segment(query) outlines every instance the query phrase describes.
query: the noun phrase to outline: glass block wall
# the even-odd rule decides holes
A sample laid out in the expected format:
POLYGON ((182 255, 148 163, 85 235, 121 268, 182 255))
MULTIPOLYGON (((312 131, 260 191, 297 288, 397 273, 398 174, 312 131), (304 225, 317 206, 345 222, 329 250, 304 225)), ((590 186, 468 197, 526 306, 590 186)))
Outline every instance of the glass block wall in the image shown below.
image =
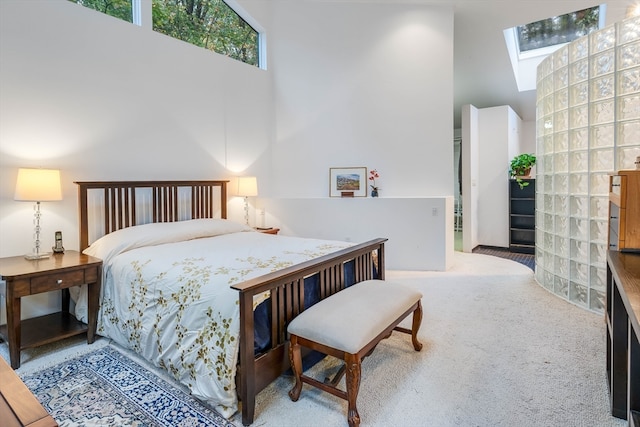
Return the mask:
POLYGON ((544 60, 538 67, 536 135, 537 142, 536 223, 536 279, 541 285, 559 296, 587 309, 602 313, 605 299, 608 216, 608 190, 609 174, 617 170, 634 169, 636 156, 640 155, 640 17, 625 20, 581 38, 563 47, 544 60))

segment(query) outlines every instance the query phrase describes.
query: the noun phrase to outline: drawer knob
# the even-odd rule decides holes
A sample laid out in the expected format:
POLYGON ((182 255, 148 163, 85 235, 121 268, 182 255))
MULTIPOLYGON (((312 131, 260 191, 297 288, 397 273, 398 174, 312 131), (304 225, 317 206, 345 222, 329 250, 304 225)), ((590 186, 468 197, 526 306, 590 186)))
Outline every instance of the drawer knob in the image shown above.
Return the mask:
POLYGON ((62 284, 63 280, 62 279, 58 279, 57 282, 57 284, 62 284))

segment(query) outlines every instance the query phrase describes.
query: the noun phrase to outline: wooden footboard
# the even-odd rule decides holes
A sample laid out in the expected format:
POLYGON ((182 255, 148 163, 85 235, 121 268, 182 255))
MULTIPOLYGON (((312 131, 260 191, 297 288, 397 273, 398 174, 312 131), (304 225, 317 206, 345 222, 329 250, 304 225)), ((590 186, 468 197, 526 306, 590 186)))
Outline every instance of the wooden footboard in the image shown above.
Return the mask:
POLYGON ((255 401, 257 393, 263 389, 289 368, 287 325, 295 317, 307 308, 304 304, 304 278, 315 274, 319 274, 320 298, 323 299, 345 288, 345 263, 354 260, 354 279, 356 283, 375 278, 384 279, 384 244, 388 239, 378 238, 334 253, 232 286, 239 291, 240 317, 240 355, 236 381, 242 407, 242 421, 245 426, 253 423, 255 412, 255 401), (254 296, 270 291, 271 317, 270 315, 271 347, 258 355, 254 355, 254 313, 253 304, 254 296))

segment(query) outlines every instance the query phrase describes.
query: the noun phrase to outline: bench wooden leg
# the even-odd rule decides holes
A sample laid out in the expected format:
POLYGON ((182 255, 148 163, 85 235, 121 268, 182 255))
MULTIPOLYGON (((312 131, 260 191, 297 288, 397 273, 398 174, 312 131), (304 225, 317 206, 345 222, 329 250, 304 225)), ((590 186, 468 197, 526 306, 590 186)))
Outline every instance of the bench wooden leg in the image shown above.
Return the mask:
POLYGON ((348 407, 348 421, 349 427, 358 427, 360 423, 360 418, 356 404, 361 378, 361 357, 357 354, 353 354, 345 353, 346 375, 346 383, 348 407))
POLYGON ((421 301, 419 300, 416 308, 413 313, 412 329, 411 333, 412 337, 412 342, 415 350, 420 351, 423 346, 418 340, 417 335, 422 321, 423 311, 422 313, 421 301))
POLYGON ((290 361, 292 370, 295 377, 295 383, 292 389, 288 393, 292 401, 297 401, 301 393, 302 387, 302 382, 301 377, 303 369, 302 364, 301 351, 300 346, 298 343, 297 336, 293 335, 292 334, 290 343, 289 352, 290 361))

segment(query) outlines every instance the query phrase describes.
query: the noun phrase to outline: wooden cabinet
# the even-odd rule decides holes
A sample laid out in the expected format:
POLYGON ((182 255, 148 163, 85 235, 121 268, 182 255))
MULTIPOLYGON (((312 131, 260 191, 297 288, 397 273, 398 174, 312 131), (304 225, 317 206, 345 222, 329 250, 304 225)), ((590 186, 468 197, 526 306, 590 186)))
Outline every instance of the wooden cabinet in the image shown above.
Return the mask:
POLYGON ((628 420, 631 427, 640 427, 640 346, 639 342, 640 328, 640 255, 609 250, 607 262, 607 283, 605 316, 607 332, 606 351, 606 367, 609 386, 611 412, 614 416, 628 420))
POLYGON ((23 256, 0 258, 0 278, 6 281, 7 324, 0 326, 0 335, 7 339, 9 347, 11 367, 17 369, 20 365, 20 353, 22 349, 34 347, 86 332, 88 343, 93 343, 95 338, 103 261, 75 251, 67 251, 63 254, 54 254, 50 258, 37 260, 27 260, 23 256), (21 320, 21 298, 39 293, 62 290, 62 312, 55 313, 25 320, 21 320), (84 284, 88 285, 88 325, 78 321, 69 311, 69 297, 68 288, 84 284))
POLYGON ((610 176, 609 197, 609 250, 615 250, 640 252, 640 171, 636 170, 630 170, 628 171, 620 171, 610 176))
POLYGON ((515 180, 509 180, 509 224, 510 228, 509 239, 509 248, 511 252, 526 253, 531 254, 535 253, 535 179, 522 179, 529 184, 521 189, 519 183, 515 180))

